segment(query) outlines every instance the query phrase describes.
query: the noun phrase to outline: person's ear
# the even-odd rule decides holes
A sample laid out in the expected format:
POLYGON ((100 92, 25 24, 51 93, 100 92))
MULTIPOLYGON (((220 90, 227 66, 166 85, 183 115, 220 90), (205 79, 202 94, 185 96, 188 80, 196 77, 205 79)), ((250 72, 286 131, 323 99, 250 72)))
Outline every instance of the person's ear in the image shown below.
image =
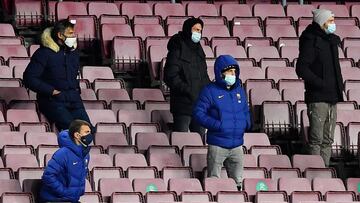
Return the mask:
POLYGON ((61 32, 58 32, 57 35, 58 38, 64 40, 62 41, 66 40, 63 38, 65 38, 61 32))

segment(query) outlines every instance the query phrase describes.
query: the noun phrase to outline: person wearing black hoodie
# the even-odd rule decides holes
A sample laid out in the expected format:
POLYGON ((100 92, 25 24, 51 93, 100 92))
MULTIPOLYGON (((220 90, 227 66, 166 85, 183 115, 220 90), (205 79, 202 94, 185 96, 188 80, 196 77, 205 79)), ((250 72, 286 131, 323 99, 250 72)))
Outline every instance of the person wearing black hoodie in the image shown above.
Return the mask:
POLYGON ((192 132, 197 132, 202 135, 204 135, 206 130, 192 118, 192 112, 194 104, 195 103, 202 88, 210 82, 209 75, 208 77, 205 55, 200 43, 202 30, 204 26, 203 22, 197 18, 189 18, 184 22, 182 31, 172 36, 167 45, 168 51, 167 58, 164 70, 164 81, 170 88, 170 109, 174 119, 174 124, 173 131, 182 132, 186 132, 189 130, 192 132))
POLYGON ((334 140, 334 131, 336 124, 336 119, 337 115, 336 108, 336 103, 343 101, 343 81, 339 62, 338 47, 341 42, 339 37, 334 34, 336 27, 334 19, 334 15, 331 11, 323 9, 317 9, 313 11, 313 23, 309 25, 301 35, 299 42, 299 57, 296 66, 296 71, 299 77, 303 79, 305 83, 305 101, 307 105, 307 112, 309 119, 310 126, 308 136, 307 150, 309 154, 321 155, 324 160, 326 166, 328 166, 331 158, 331 147, 334 140))

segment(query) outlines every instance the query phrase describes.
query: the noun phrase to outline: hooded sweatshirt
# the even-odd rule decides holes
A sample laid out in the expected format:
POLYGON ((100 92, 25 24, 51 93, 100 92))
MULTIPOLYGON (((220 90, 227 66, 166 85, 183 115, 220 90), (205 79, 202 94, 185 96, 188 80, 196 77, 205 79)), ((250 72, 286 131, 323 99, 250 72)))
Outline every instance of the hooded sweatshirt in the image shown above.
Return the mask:
POLYGON ((60 149, 55 152, 48 164, 46 168, 42 177, 42 187, 40 191, 40 199, 45 202, 52 201, 58 202, 62 201, 66 201, 77 202, 82 195, 84 194, 85 190, 85 181, 87 174, 89 159, 89 151, 82 146, 83 145, 78 145, 70 138, 68 130, 63 130, 58 136, 58 141, 60 149))
POLYGON ((239 78, 240 70, 238 63, 234 58, 228 55, 221 55, 216 59, 214 71, 216 81, 206 86, 201 92, 198 100, 194 108, 193 115, 196 120, 203 126, 208 129, 207 136, 207 142, 209 145, 213 145, 229 149, 237 147, 243 144, 243 136, 245 131, 251 128, 251 120, 246 95, 244 89, 241 87, 239 78), (228 66, 236 66, 236 80, 235 84, 228 88, 222 73, 228 66))
POLYGON ((201 43, 194 43, 191 39, 191 30, 194 25, 198 23, 203 24, 201 20, 196 18, 190 18, 184 22, 182 31, 172 36, 168 43, 168 51, 167 58, 164 70, 164 81, 170 88, 170 109, 173 114, 187 115, 191 116, 193 105, 197 98, 201 89, 210 82, 207 72, 207 67, 205 58, 205 54, 200 44, 201 43))

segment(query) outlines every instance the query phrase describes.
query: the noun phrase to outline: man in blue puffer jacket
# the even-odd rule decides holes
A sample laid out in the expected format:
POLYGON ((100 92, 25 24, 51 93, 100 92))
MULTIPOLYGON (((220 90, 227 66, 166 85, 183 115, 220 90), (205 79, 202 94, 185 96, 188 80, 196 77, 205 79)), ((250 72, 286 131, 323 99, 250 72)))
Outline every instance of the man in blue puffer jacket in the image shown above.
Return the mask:
POLYGON ((215 81, 203 88, 192 114, 199 123, 208 129, 207 136, 208 151, 207 158, 208 177, 220 177, 222 165, 226 167, 229 177, 233 178, 238 186, 241 188, 243 167, 243 152, 242 148, 244 132, 251 128, 251 123, 249 109, 245 92, 241 86, 239 78, 240 70, 237 62, 231 55, 220 55, 215 62, 215 81))
POLYGON ((47 166, 42 177, 42 187, 40 191, 40 202, 78 202, 80 197, 85 193, 85 181, 87 174, 89 159, 89 153, 90 147, 88 146, 92 141, 91 126, 88 122, 80 120, 74 120, 70 125, 69 130, 61 131, 58 137, 58 141, 60 149, 55 152, 47 166))

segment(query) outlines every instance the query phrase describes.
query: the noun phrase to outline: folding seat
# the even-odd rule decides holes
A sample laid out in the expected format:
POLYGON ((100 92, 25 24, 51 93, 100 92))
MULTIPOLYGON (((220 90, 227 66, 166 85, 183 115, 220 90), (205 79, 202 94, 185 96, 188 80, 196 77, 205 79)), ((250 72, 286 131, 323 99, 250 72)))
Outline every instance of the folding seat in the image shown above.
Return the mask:
POLYGON ((237 188, 235 181, 231 178, 205 178, 204 181, 204 191, 208 191, 212 194, 215 195, 220 191, 238 191, 237 188))
POLYGON ((266 69, 266 78, 269 79, 273 79, 275 82, 276 83, 281 79, 298 79, 298 77, 296 73, 295 68, 291 67, 272 67, 268 66, 266 69))
POLYGON ((165 201, 166 202, 175 202, 177 199, 177 195, 172 191, 163 192, 159 191, 160 192, 151 191, 149 193, 148 191, 144 197, 145 201, 145 202, 150 203, 156 203, 165 201))
POLYGON ((336 172, 334 168, 306 168, 304 172, 303 177, 308 178, 306 179, 313 180, 315 178, 335 178, 337 177, 336 172))
POLYGON ((100 100, 83 100, 83 103, 86 110, 94 109, 97 110, 105 110, 107 106, 106 103, 106 101, 100 100))
POLYGON ((346 202, 352 202, 357 200, 356 196, 353 192, 349 191, 328 191, 330 192, 326 192, 325 197, 324 199, 329 202, 341 202, 339 201, 346 202))
POLYGON ((154 101, 148 100, 150 101, 145 101, 144 104, 144 109, 151 114, 152 111, 159 110, 170 110, 170 105, 169 101, 154 101))
POLYGON ((92 101, 97 100, 96 95, 93 89, 82 89, 81 92, 80 97, 81 95, 82 100, 90 100, 92 101))
POLYGON ((346 38, 344 39, 343 40, 343 48, 346 49, 348 47, 356 47, 360 46, 360 39, 358 38, 346 38))
POLYGON ((45 132, 41 133, 37 132, 27 132, 25 135, 25 141, 26 145, 30 145, 37 149, 38 145, 57 145, 58 143, 56 134, 52 132, 45 132))
POLYGON ((265 27, 266 27, 270 25, 293 25, 295 24, 294 20, 290 17, 286 17, 270 16, 265 18, 264 23, 265 27))
POLYGON ((320 202, 322 196, 320 192, 316 191, 295 191, 291 193, 290 198, 291 202, 295 203, 306 202, 304 201, 311 202, 320 202))
POLYGON ((98 99, 100 100, 104 100, 109 104, 110 104, 112 100, 119 100, 123 101, 130 100, 130 98, 128 92, 127 93, 126 89, 98 89, 97 94, 98 99))
POLYGON ((14 7, 15 11, 14 10, 15 17, 16 27, 21 27, 40 26, 43 22, 44 24, 44 6, 42 2, 40 1, 31 1, 17 0, 14 2, 15 8, 14 7))
POLYGON ((85 192, 83 196, 80 197, 79 201, 82 202, 86 202, 99 203, 103 202, 103 199, 101 193, 97 192, 85 192))
POLYGON ((216 46, 214 50, 215 56, 225 55, 229 55, 230 54, 235 58, 246 58, 247 56, 245 51, 243 47, 241 46, 216 46))
POLYGON ((202 152, 198 153, 191 153, 188 157, 190 158, 186 160, 183 157, 184 166, 188 161, 188 164, 192 169, 194 173, 194 177, 199 178, 202 176, 204 168, 207 166, 207 154, 206 154, 202 152))
POLYGON ((282 100, 285 101, 289 101, 290 103, 294 105, 297 101, 304 101, 305 99, 304 92, 306 91, 303 89, 283 89, 282 92, 282 100))
POLYGON ((336 34, 342 39, 344 39, 346 37, 359 38, 360 36, 360 30, 357 26, 351 25, 338 25, 336 34))
POLYGON ((347 191, 351 191, 353 192, 357 195, 359 194, 358 187, 358 186, 360 182, 360 178, 347 178, 346 181, 346 185, 347 191))
POLYGON ((134 154, 130 154, 116 153, 114 157, 114 165, 122 168, 125 170, 127 170, 129 166, 144 167, 148 166, 148 165, 145 158, 143 154, 138 153, 134 154))
POLYGON ((199 180, 195 178, 171 178, 168 185, 169 191, 174 191, 178 194, 180 194, 185 191, 203 191, 201 184, 199 180))
POLYGON ((30 57, 34 54, 37 49, 41 47, 39 46, 41 45, 33 44, 31 45, 30 45, 29 49, 30 57))
POLYGON ((152 166, 144 167, 138 167, 130 166, 127 170, 127 178, 131 179, 129 180, 131 181, 136 178, 154 178, 158 177, 158 172, 156 168, 157 167, 150 167, 152 166))
POLYGON ((312 184, 313 191, 319 191, 320 193, 324 195, 326 192, 331 191, 346 191, 344 184, 342 180, 337 178, 314 178, 312 184))
POLYGON ((97 20, 95 16, 80 15, 76 14, 75 15, 71 15, 69 16, 69 20, 76 20, 76 31, 78 43, 78 49, 82 50, 91 51, 88 49, 94 49, 95 46, 97 46, 96 42, 98 39, 97 20))
POLYGON ((172 167, 163 167, 162 171, 161 172, 161 176, 164 181, 165 185, 168 186, 168 183, 170 179, 187 179, 195 177, 193 175, 192 169, 189 167, 174 167, 170 166, 172 167))
POLYGON ((112 45, 112 58, 114 65, 114 72, 126 72, 128 71, 133 72, 137 70, 140 62, 142 58, 141 39, 136 37, 114 37, 112 45))
POLYGON ((96 132, 95 134, 94 143, 95 145, 99 145, 106 149, 109 145, 128 145, 128 143, 125 135, 121 133, 109 132, 96 132))
POLYGON ((28 57, 28 54, 26 48, 22 45, 0 45, 0 56, 2 56, 6 61, 11 57, 28 57))
POLYGON ((4 23, 0 23, 0 36, 16 36, 15 33, 13 26, 10 24, 4 23))
MULTIPOLYGON (((2 152, 3 157, 4 156, 8 154, 34 154, 34 150, 32 146, 22 145, 4 145, 2 152)), ((20 141, 23 143, 23 140, 20 141)), ((23 138, 22 136, 19 138, 23 138)))
POLYGON ((184 202, 194 202, 203 203, 212 202, 212 194, 208 191, 185 191, 180 195, 180 199, 184 202))
POLYGON ((98 18, 99 24, 100 26, 104 24, 128 24, 129 22, 129 20, 127 16, 113 15, 103 14, 98 18))
POLYGON ((88 10, 88 14, 91 15, 95 15, 98 19, 101 15, 105 14, 110 15, 119 15, 120 13, 116 5, 116 4, 104 2, 89 2, 87 6, 88 10))
POLYGON ((351 154, 356 155, 358 151, 358 135, 360 131, 360 123, 356 122, 350 122, 347 127, 346 130, 346 138, 348 143, 348 147, 351 153, 351 154))
POLYGON ((7 120, 8 122, 12 122, 15 125, 13 126, 17 126, 22 122, 40 122, 39 117, 36 111, 37 110, 25 109, 9 109, 7 112, 7 120))
POLYGON ((156 36, 160 37, 165 36, 165 33, 161 25, 159 24, 138 24, 134 25, 134 36, 136 36, 142 38, 144 41, 146 37, 151 36, 156 36))
POLYGON ((151 46, 149 47, 149 51, 150 69, 150 73, 153 81, 154 80, 159 80, 160 72, 160 65, 163 58, 166 57, 167 51, 166 46, 151 46))
POLYGON ((283 8, 281 5, 277 5, 273 4, 272 5, 266 4, 257 4, 253 6, 254 16, 258 16, 262 18, 263 20, 267 17, 270 16, 279 16, 277 17, 285 16, 285 13, 283 8))
POLYGON ((84 15, 84 16, 88 15, 87 11, 86 4, 78 2, 61 2, 56 4, 56 19, 59 20, 66 19, 71 15, 84 15))
POLYGON ((109 178, 114 179, 119 179, 124 177, 123 170, 119 167, 94 167, 91 171, 91 178, 92 185, 95 191, 98 191, 99 187, 99 182, 101 179, 105 179, 109 178))
POLYGON ((120 7, 121 13, 122 15, 126 15, 131 19, 136 15, 152 15, 152 10, 149 5, 150 4, 136 3, 130 3, 124 2, 126 3, 122 3, 120 7))
POLYGON ((122 123, 98 123, 96 126, 96 132, 111 133, 121 133, 125 135, 127 132, 126 130, 126 126, 122 123))
POLYGON ((2 194, 1 198, 1 202, 14 202, 29 203, 33 203, 34 201, 33 195, 30 193, 24 193, 20 191, 21 192, 6 192, 2 194))
POLYGON ((276 48, 277 47, 267 46, 251 46, 253 47, 248 47, 248 56, 249 58, 253 58, 257 61, 260 61, 261 58, 280 58, 279 54, 276 48))
POLYGON ((163 153, 165 154, 159 153, 153 153, 149 154, 149 165, 152 166, 156 166, 159 171, 163 169, 165 167, 182 167, 182 164, 181 159, 179 155, 175 153, 163 153))
POLYGON ((147 192, 154 191, 167 191, 165 184, 163 180, 159 178, 149 179, 142 179, 144 178, 139 179, 135 178, 133 181, 133 186, 134 192, 139 192, 143 194, 144 196, 147 192))
POLYGON ((297 58, 298 58, 299 54, 299 48, 294 46, 284 46, 280 48, 280 54, 282 58, 286 58, 290 60, 288 61, 292 61, 297 58))
POLYGON ((134 88, 132 91, 132 99, 134 100, 138 100, 142 105, 145 101, 149 100, 154 101, 165 101, 163 94, 160 89, 154 89, 138 88, 134 88))
POLYGON ((279 91, 283 91, 284 89, 295 90, 304 90, 305 88, 304 81, 300 79, 280 79, 278 83, 278 87, 279 91))
POLYGON ((183 146, 196 145, 203 145, 203 141, 201 137, 198 133, 190 132, 172 132, 170 137, 170 141, 171 145, 173 145, 177 146, 181 149, 183 146))
POLYGON ((172 36, 176 34, 180 31, 182 30, 182 25, 180 24, 169 24, 167 27, 167 36, 171 37, 172 36))
POLYGON ((44 167, 45 159, 45 157, 48 153, 48 158, 51 158, 52 154, 54 154, 59 148, 59 146, 55 145, 39 145, 36 150, 37 159, 38 159, 40 168, 41 167, 44 167))
POLYGON ((356 80, 349 80, 344 82, 344 86, 345 92, 346 92, 351 89, 360 89, 360 81, 356 80))
POLYGON ((88 167, 90 171, 91 169, 92 171, 93 167, 112 167, 113 165, 113 163, 109 155, 105 154, 92 154, 89 163, 88 167))
POLYGON ((14 171, 16 171, 21 167, 39 167, 38 161, 37 161, 35 156, 32 154, 6 154, 4 159, 5 167, 10 168, 14 171))
POLYGON ((100 122, 114 123, 116 122, 116 118, 113 111, 105 109, 105 110, 92 109, 88 109, 87 112, 89 117, 92 124, 95 125, 100 122))
POLYGON ((286 7, 287 15, 293 17, 295 21, 297 21, 299 17, 312 17, 312 10, 313 10, 316 8, 312 5, 294 5, 290 4, 286 7))
POLYGON ((243 139, 244 139, 244 143, 243 146, 244 146, 248 149, 250 149, 252 146, 257 145, 269 146, 270 144, 269 138, 268 138, 267 134, 263 133, 245 133, 243 139))
POLYGON ((102 24, 101 27, 101 33, 102 49, 105 56, 105 57, 109 57, 110 56, 110 52, 112 41, 115 36, 129 36, 129 37, 133 36, 133 34, 131 28, 128 24, 102 24))
POLYGON ((10 68, 12 68, 16 66, 24 66, 26 67, 30 62, 30 57, 9 57, 8 63, 10 68))
POLYGON ((8 168, 4 168, 1 160, 0 165, 0 178, 1 180, 5 179, 6 180, 10 179, 14 179, 14 174, 12 170, 13 169, 8 168))
POLYGON ((130 180, 127 178, 101 178, 99 181, 99 192, 102 194, 103 198, 104 201, 107 202, 110 200, 110 196, 115 192, 133 192, 133 189, 131 184, 131 180, 130 180))
POLYGON ((122 202, 142 203, 143 202, 142 199, 143 199, 141 193, 135 192, 115 192, 111 194, 111 203, 122 202))
POLYGON ((268 37, 246 37, 244 40, 244 45, 245 49, 246 49, 251 46, 272 46, 274 43, 272 38, 268 37))
POLYGON ((23 65, 17 65, 13 67, 13 76, 14 78, 18 78, 23 79, 23 74, 27 66, 23 65))
POLYGON ((277 191, 277 181, 271 179, 257 178, 246 178, 244 179, 243 180, 243 185, 242 189, 245 190, 250 198, 251 199, 253 199, 257 191, 277 191))
POLYGON ((8 179, 10 180, 5 179, 1 179, 0 182, 1 187, 0 188, 0 193, 2 194, 6 192, 22 192, 20 184, 18 180, 16 179, 8 179))
POLYGON ((262 105, 262 127, 265 131, 270 137, 277 136, 291 136, 291 130, 293 126, 293 117, 292 106, 290 102, 286 101, 264 101, 262 105))
POLYGON ((240 46, 241 44, 240 39, 236 37, 225 37, 227 38, 219 37, 213 37, 211 40, 210 45, 213 49, 214 51, 215 49, 215 47, 219 46, 225 47, 232 46, 232 47, 236 46, 240 46))
POLYGON ((355 53, 359 53, 360 49, 360 47, 347 47, 345 50, 345 51, 347 58, 352 58, 355 60, 353 61, 357 61, 360 60, 360 57, 355 53))
POLYGON ((252 15, 251 9, 249 5, 245 4, 222 4, 220 8, 220 12, 221 16, 225 16, 230 22, 234 17, 240 16, 247 17, 251 17, 252 15))
POLYGON ((262 69, 258 67, 248 67, 242 66, 240 77, 240 80, 245 82, 249 79, 265 79, 265 71, 262 69))
POLYGON ((44 172, 44 168, 39 167, 33 168, 26 167, 22 167, 18 169, 17 174, 17 179, 19 180, 20 184, 24 190, 23 185, 24 185, 23 181, 27 179, 41 179, 44 172))
MULTIPOLYGON (((250 90, 253 89, 265 89, 271 91, 275 86, 275 84, 273 80, 263 79, 247 79, 245 82, 245 89, 247 93, 248 97, 248 100, 250 100, 250 90)), ((261 105, 261 103, 257 104, 260 105, 261 105)))
POLYGON ((232 24, 234 28, 234 26, 245 25, 255 25, 261 27, 262 27, 262 22, 263 22, 261 18, 259 17, 253 16, 255 17, 234 17, 233 20, 232 24))
MULTIPOLYGON (((110 102, 109 107, 116 115, 119 110, 140 110, 141 107, 139 101, 129 100, 113 100, 111 101, 110 102)), ((110 97, 109 99, 111 99, 110 97)))
POLYGON ((82 70, 82 76, 83 78, 88 80, 92 83, 93 83, 95 79, 114 79, 114 76, 112 71, 110 67, 106 66, 83 66, 81 72, 82 70))
POLYGON ((281 191, 261 191, 261 190, 257 192, 255 197, 255 201, 259 203, 271 201, 269 202, 288 202, 288 197, 286 193, 287 192, 281 191))
POLYGON ((289 65, 290 64, 288 59, 278 58, 264 58, 260 60, 260 67, 265 70, 265 68, 270 66, 273 67, 288 67, 289 65))
POLYGON ((161 132, 153 133, 140 132, 136 134, 135 139, 135 143, 139 150, 142 152, 146 151, 151 145, 158 145, 165 146, 169 146, 169 141, 166 134, 161 132))
MULTIPOLYGON (((137 15, 133 17, 133 24, 136 25, 161 25, 162 21, 161 17, 160 16, 156 16, 150 15, 151 16, 143 15, 137 15)), ((150 35, 152 34, 148 35, 146 36, 152 36, 150 35)))
POLYGON ((342 122, 344 126, 346 126, 351 122, 360 122, 360 111, 358 110, 341 110, 337 111, 337 122, 342 122))
POLYGON ((259 167, 265 167, 269 172, 271 168, 290 168, 292 167, 290 161, 290 160, 287 155, 276 155, 262 154, 258 156, 259 167))
POLYGON ((227 25, 227 22, 226 17, 220 16, 201 16, 198 18, 202 20, 204 24, 209 25, 227 25))
POLYGON ((0 66, 0 77, 3 78, 11 78, 13 77, 12 72, 13 72, 13 68, 9 68, 8 66, 0 66))
POLYGON ((323 160, 321 156, 319 155, 305 155, 295 154, 294 156, 293 154, 292 161, 293 167, 299 168, 302 172, 307 168, 325 168, 325 165, 323 160))
POLYGON ((299 169, 298 168, 294 168, 288 167, 290 168, 274 168, 270 169, 269 174, 270 178, 276 180, 280 179, 281 178, 297 178, 301 177, 301 173, 299 169))
MULTIPOLYGON (((206 155, 207 153, 207 146, 200 145, 196 146, 192 146, 186 145, 182 147, 182 158, 184 165, 185 166, 189 166, 190 162, 190 155, 193 154, 202 154, 206 155)), ((202 166, 201 171, 203 168, 202 166)))
POLYGON ((260 145, 255 145, 251 147, 250 146, 249 153, 256 157, 256 161, 257 160, 259 155, 263 154, 272 155, 279 155, 281 154, 281 150, 279 146, 275 145, 264 146, 260 145))
POLYGON ((117 117, 118 117, 118 122, 122 122, 126 124, 128 126, 132 123, 149 123, 150 121, 150 117, 146 111, 144 110, 123 110, 119 109, 117 117))
POLYGON ((203 16, 218 16, 218 13, 215 5, 211 4, 203 3, 191 3, 191 2, 186 5, 186 12, 188 16, 192 16, 196 17, 203 16))
POLYGON ((276 41, 281 37, 297 37, 296 32, 293 26, 291 25, 266 25, 265 32, 266 30, 266 37, 270 37, 275 41, 276 41))
POLYGON ((128 145, 127 146, 121 145, 109 145, 107 149, 106 148, 106 153, 110 155, 109 156, 114 158, 115 154, 119 153, 126 154, 133 154, 138 153, 138 150, 136 146, 128 145))
POLYGON ((185 14, 185 10, 182 4, 178 3, 155 3, 154 6, 154 15, 158 15, 162 17, 162 19, 166 19, 169 16, 186 16, 185 14))
POLYGON ((322 4, 324 5, 319 5, 319 9, 325 9, 330 10, 334 13, 336 17, 349 17, 349 11, 345 5, 334 5, 322 4))
POLYGON ((299 38, 295 37, 280 37, 278 40, 278 46, 279 48, 286 47, 299 47, 299 38))
POLYGON ((264 37, 263 33, 260 27, 261 26, 255 25, 235 25, 233 28, 233 35, 231 36, 238 37, 241 39, 244 39, 248 37, 264 37))

